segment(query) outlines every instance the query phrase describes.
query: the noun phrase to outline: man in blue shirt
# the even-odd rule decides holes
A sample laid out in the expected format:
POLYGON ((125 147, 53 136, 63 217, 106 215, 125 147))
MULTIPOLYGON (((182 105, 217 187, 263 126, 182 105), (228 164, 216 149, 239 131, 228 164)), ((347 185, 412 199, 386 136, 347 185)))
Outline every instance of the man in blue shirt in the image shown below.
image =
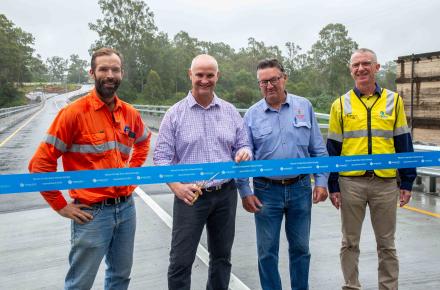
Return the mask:
MULTIPOLYGON (((282 220, 285 215, 285 226, 286 234, 289 244, 289 252, 291 289, 308 289, 308 279, 310 259, 309 243, 312 197, 314 203, 326 200, 327 196, 327 174, 314 174, 315 186, 312 193, 310 175, 258 177, 253 179, 254 193, 249 189, 241 193, 243 207, 248 211, 255 214, 258 255, 258 265, 261 285, 263 290, 274 289, 282 289, 278 266, 279 239, 282 220)), ((248 131, 255 160, 316 157, 328 155, 311 103, 305 98, 286 93, 285 87, 287 76, 281 63, 274 59, 260 61, 257 67, 257 75, 259 87, 264 98, 252 106, 247 112, 244 118, 248 131)))

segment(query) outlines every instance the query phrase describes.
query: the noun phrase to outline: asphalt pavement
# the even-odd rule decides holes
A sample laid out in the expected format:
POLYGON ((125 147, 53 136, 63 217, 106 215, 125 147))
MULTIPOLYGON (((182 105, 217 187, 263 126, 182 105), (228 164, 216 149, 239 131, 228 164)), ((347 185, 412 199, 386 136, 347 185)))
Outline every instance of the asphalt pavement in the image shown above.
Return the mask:
MULTIPOLYGON (((49 208, 39 193, 0 195, 0 289, 61 289, 68 266, 67 258, 70 240, 70 222, 59 215, 49 208)), ((147 204, 141 196, 136 196, 137 220, 137 229, 135 245, 135 258, 130 289, 166 289, 166 277, 170 246, 171 230, 167 221, 171 220, 173 196, 165 184, 140 186, 150 200, 147 204)), ((415 290, 440 289, 440 218, 412 210, 398 209, 397 249, 400 260, 400 289, 415 290)), ((313 206, 311 241, 310 289, 340 289, 342 278, 339 265, 340 229, 339 212, 328 201, 313 206)), ((28 163, 49 125, 60 108, 65 104, 67 96, 59 95, 48 100, 43 108, 28 124, 18 131, 20 124, 0 134, 0 142, 15 133, 11 139, 0 147, 0 174, 17 173, 26 173, 28 163)), ((239 201, 237 210, 236 235, 232 257, 234 281, 231 285, 235 289, 259 289, 254 223, 252 215, 244 211, 239 201)), ((377 289, 377 257, 373 231, 367 213, 361 242, 360 277, 364 289, 377 289)), ((422 193, 415 193, 410 205, 415 208, 435 214, 440 214, 440 198, 422 193)), ((207 275, 207 267, 202 251, 193 266, 192 289, 204 289, 207 275)), ((288 271, 288 255, 286 239, 282 232, 280 250, 280 269, 284 289, 290 289, 288 271)), ((93 289, 102 289, 104 264, 102 264, 93 289)), ((207 248, 206 238, 204 234, 201 241, 201 247, 207 248)), ((151 166, 151 151, 146 166, 151 166)), ((155 136, 151 148, 154 148, 155 136)))

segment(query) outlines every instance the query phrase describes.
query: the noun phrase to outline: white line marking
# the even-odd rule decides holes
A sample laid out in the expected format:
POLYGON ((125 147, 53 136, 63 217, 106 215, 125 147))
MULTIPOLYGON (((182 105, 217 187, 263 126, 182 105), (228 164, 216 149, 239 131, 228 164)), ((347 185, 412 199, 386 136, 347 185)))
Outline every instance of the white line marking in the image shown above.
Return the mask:
MULTIPOLYGON (((139 187, 134 190, 142 200, 152 209, 167 226, 171 229, 172 227, 172 217, 164 210, 147 194, 139 187)), ((234 290, 250 290, 250 288, 245 285, 238 277, 231 273, 229 287, 229 289, 234 290)), ((197 253, 197 255, 204 264, 208 266, 209 264, 209 254, 206 248, 199 243, 197 253)))
POLYGON ((5 144, 22 129, 35 117, 44 109, 44 105, 43 108, 42 108, 31 117, 21 126, 14 132, 0 143, 0 147, 1 147, 5 144))

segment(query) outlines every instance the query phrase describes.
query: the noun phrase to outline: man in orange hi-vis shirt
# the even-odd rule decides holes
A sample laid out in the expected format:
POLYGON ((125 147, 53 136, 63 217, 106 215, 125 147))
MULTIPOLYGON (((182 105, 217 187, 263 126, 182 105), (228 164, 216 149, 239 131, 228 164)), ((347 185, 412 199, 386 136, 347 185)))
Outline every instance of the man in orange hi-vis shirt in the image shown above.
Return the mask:
MULTIPOLYGON (((95 88, 86 95, 67 106, 60 111, 48 130, 44 140, 38 148, 29 165, 29 172, 53 172, 57 170, 57 160, 61 155, 64 171, 133 167, 140 167, 145 162, 149 148, 151 133, 143 122, 139 113, 130 105, 120 100, 115 94, 120 84, 123 74, 122 57, 119 52, 109 48, 102 48, 94 52, 91 62, 90 74, 95 81, 95 88)), ((69 256, 70 268, 65 279, 65 289, 91 289, 99 266, 104 256, 106 257, 105 289, 127 289, 130 280, 136 223, 136 215, 134 201, 131 195, 136 186, 113 186, 108 187, 68 190, 73 201, 69 204, 59 191, 47 191, 41 193, 50 206, 62 216, 71 219, 71 250, 69 256)))

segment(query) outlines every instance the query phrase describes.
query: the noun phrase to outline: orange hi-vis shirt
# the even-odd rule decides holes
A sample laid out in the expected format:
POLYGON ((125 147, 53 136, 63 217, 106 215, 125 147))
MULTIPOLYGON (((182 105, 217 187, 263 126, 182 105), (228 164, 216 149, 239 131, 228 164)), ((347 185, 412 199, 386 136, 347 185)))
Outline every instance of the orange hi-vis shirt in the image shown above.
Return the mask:
MULTIPOLYGON (((151 132, 143 122, 138 111, 130 105, 115 97, 115 106, 113 112, 110 111, 94 89, 87 95, 66 106, 58 114, 48 130, 45 139, 39 146, 29 164, 29 171, 33 173, 40 172, 55 172, 57 168, 57 160, 61 155, 64 171, 88 170, 130 167, 140 167, 146 160, 150 144, 151 132)), ((118 186, 69 190, 70 197, 86 204, 92 204, 110 198, 130 195, 136 186, 118 186)), ((68 204, 59 190, 40 192, 53 209, 58 211, 68 204)))

